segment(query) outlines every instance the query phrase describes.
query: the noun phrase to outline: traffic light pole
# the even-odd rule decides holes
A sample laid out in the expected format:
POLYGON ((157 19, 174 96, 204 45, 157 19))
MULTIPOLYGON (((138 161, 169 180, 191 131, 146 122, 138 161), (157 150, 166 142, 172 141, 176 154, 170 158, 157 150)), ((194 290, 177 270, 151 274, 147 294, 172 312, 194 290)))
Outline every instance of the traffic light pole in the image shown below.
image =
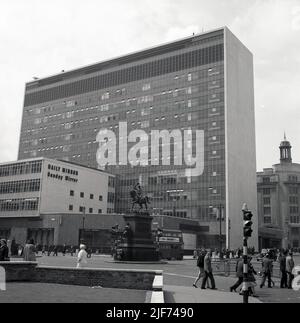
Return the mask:
POLYGON ((251 211, 249 211, 246 203, 244 203, 242 208, 244 224, 243 225, 243 285, 242 289, 243 293, 243 303, 248 303, 249 293, 248 269, 248 249, 247 240, 249 236, 250 238, 253 231, 251 228, 252 223, 251 219, 253 215, 252 215, 251 211))
POLYGON ((220 241, 219 240, 220 250, 220 256, 222 253, 222 205, 220 205, 219 208, 219 239, 220 241))
POLYGON ((247 239, 248 238, 244 237, 243 242, 243 289, 242 287, 243 293, 243 303, 248 303, 249 292, 248 287, 248 254, 247 239))

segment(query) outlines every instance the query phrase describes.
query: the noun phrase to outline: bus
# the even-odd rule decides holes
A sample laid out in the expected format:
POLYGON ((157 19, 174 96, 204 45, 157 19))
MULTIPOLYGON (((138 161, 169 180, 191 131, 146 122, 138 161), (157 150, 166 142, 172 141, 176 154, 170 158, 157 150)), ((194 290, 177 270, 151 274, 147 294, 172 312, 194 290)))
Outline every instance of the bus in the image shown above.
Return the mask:
POLYGON ((183 260, 184 251, 184 247, 182 231, 178 230, 164 229, 163 230, 155 231, 154 233, 157 246, 158 250, 159 250, 161 259, 174 260, 183 260))

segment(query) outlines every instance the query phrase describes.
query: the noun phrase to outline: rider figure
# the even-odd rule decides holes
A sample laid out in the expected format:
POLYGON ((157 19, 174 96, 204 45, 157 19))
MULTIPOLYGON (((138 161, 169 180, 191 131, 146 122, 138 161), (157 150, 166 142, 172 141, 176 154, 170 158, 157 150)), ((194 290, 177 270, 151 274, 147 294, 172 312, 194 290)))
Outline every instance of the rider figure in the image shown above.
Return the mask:
POLYGON ((142 198, 142 189, 139 183, 138 183, 134 186, 134 190, 135 190, 137 194, 137 198, 138 200, 142 198))

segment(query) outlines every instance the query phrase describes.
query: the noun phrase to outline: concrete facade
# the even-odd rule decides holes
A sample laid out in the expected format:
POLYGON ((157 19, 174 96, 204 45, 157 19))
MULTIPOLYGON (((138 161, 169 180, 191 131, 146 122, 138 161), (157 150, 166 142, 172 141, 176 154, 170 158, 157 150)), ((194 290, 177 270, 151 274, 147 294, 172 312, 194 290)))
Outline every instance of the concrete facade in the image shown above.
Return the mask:
POLYGON ((242 207, 243 203, 247 203, 249 209, 253 214, 253 231, 252 236, 248 241, 248 245, 258 248, 258 227, 257 204, 256 181, 256 163, 255 130, 254 91, 253 56, 251 52, 226 28, 225 33, 225 124, 226 160, 226 229, 227 245, 231 248, 237 248, 242 245, 243 237, 243 220, 242 207))
POLYGON ((48 213, 64 212, 75 213, 82 212, 95 214, 106 213, 114 213, 115 176, 99 170, 82 166, 72 163, 44 158, 35 158, 37 159, 22 160, 11 163, 5 163, 0 165, 0 218, 5 217, 27 217, 38 216, 42 213, 48 213))
MULTIPOLYGON (((110 129, 119 137, 120 122, 127 121, 128 133, 139 128, 149 133, 152 129, 161 130, 201 130, 204 134, 204 145, 201 149, 204 165, 203 173, 198 176, 190 176, 185 165, 173 165, 169 156, 171 165, 163 165, 163 157, 159 156, 159 165, 138 166, 124 165, 107 165, 107 170, 118 176, 116 213, 127 213, 130 206, 129 190, 138 182, 142 185, 145 193, 150 197, 153 215, 173 216, 182 219, 187 218, 197 220, 201 226, 208 226, 209 230, 205 237, 204 245, 214 248, 219 246, 219 232, 227 234, 222 243, 222 247, 235 248, 242 246, 242 205, 245 201, 256 216, 256 181, 253 69, 253 56, 238 39, 225 27, 113 59, 33 81, 26 84, 23 116, 19 150, 19 158, 38 156, 63 159, 97 168, 96 154, 99 147, 97 136, 100 129, 110 129), (221 231, 219 227, 217 208, 221 208, 225 219, 221 223, 221 231)), ((249 240, 250 245, 257 247, 257 221, 254 221, 253 238, 249 240)), ((117 151, 122 151, 126 147, 123 142, 117 144, 117 151)), ((169 143, 171 152, 177 150, 173 141, 169 143)), ((128 151, 134 144, 128 143, 128 151)), ((190 236, 190 243, 193 244, 194 238, 190 236)))
POLYGON ((258 208, 259 222, 259 242, 260 248, 300 248, 300 214, 299 209, 300 187, 300 164, 293 163, 291 157, 291 144, 285 139, 280 146, 281 154, 280 163, 276 164, 271 168, 266 168, 261 172, 257 173, 258 208))

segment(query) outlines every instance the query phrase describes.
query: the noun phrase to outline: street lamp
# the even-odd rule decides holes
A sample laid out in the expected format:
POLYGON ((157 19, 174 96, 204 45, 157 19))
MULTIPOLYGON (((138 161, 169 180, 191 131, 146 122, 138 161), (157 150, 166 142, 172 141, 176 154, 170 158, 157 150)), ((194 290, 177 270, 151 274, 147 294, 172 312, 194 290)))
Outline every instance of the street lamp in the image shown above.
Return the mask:
POLYGON ((214 213, 216 214, 216 218, 219 222, 219 242, 220 254, 221 256, 222 248, 222 222, 224 218, 223 211, 223 206, 220 204, 219 206, 215 208, 212 206, 209 207, 212 208, 214 213))
POLYGON ((83 215, 82 220, 82 232, 80 240, 81 243, 84 243, 84 238, 85 222, 85 207, 83 207, 82 210, 83 215))

